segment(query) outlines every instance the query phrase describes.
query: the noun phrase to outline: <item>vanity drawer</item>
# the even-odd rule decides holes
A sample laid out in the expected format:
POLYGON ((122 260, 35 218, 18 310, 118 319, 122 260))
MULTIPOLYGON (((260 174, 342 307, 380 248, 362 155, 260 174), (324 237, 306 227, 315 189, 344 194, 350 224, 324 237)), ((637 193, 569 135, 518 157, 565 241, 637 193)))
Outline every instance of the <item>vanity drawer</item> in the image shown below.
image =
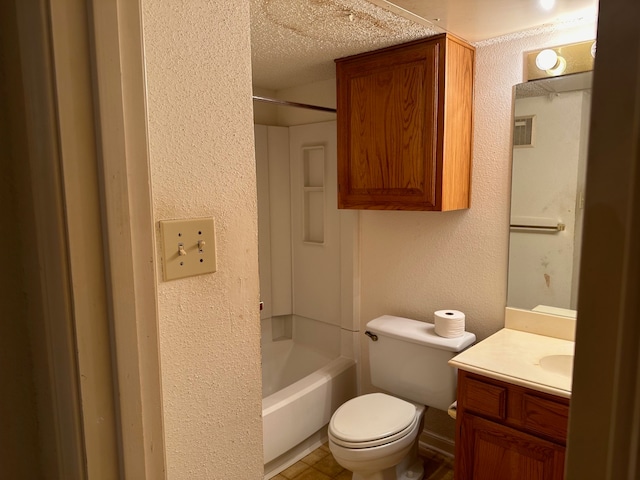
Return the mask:
POLYGON ((519 430, 562 445, 566 444, 569 410, 569 399, 559 397, 520 386, 489 378, 480 375, 459 370, 458 387, 458 415, 463 415, 467 412, 484 417, 519 430))
POLYGON ((526 393, 522 395, 522 408, 521 415, 522 426, 531 432, 548 436, 560 442, 565 442, 567 433, 569 410, 569 406, 556 401, 526 393))
POLYGON ((496 419, 502 420, 506 419, 507 390, 506 388, 475 379, 470 378, 465 382, 464 395, 464 407, 468 410, 476 413, 482 415, 496 419))

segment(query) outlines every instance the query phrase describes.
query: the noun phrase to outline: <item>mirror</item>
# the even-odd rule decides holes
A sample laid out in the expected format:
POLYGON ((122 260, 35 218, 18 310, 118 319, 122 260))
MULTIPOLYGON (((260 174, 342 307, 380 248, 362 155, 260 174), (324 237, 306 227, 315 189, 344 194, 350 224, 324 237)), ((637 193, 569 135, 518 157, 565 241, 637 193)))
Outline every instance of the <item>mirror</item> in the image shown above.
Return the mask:
POLYGON ((507 306, 563 315, 574 316, 576 311, 581 246, 588 132, 590 115, 592 71, 578 74, 551 78, 520 84, 515 87, 514 105, 511 214, 507 306))

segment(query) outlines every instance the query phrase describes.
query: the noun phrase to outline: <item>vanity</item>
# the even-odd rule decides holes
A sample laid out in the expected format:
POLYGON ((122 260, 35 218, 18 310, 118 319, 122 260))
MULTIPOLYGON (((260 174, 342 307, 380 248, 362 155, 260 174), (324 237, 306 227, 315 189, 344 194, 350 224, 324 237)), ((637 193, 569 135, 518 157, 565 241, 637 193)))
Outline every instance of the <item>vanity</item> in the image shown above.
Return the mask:
POLYGON ((457 398, 455 476, 456 480, 535 480, 551 480, 563 478, 571 386, 575 320, 516 309, 507 309, 505 328, 460 354, 449 362, 458 369, 458 391, 457 398))

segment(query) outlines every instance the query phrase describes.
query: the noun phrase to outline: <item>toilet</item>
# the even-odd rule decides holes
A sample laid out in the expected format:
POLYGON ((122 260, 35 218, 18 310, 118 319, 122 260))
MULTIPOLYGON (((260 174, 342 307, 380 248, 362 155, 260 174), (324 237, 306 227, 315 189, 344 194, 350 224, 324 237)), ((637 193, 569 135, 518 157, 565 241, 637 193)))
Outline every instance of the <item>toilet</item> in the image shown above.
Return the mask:
POLYGON ((448 365, 448 360, 475 342, 475 335, 468 332, 457 338, 445 338, 437 335, 433 324, 394 316, 386 315, 367 322, 366 334, 369 338, 369 357, 372 384, 389 393, 372 393, 353 398, 339 407, 332 416, 328 427, 329 447, 336 461, 345 468, 353 472, 353 480, 419 480, 423 478, 424 471, 422 463, 418 458, 418 443, 426 407, 432 407, 446 411, 455 400, 456 388, 456 373, 454 368, 448 365))

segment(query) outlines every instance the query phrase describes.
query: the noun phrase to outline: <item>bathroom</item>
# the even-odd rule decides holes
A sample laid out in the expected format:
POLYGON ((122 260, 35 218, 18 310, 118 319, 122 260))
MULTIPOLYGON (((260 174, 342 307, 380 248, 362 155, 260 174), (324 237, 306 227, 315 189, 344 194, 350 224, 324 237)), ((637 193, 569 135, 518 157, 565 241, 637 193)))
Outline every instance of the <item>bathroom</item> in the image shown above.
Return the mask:
MULTIPOLYGON (((350 318, 342 317, 344 335, 364 331, 366 322, 385 313, 432 322, 433 311, 452 307, 466 313, 468 330, 483 339, 503 326, 508 265, 507 260, 511 179, 511 131, 513 86, 523 81, 523 53, 545 47, 589 40, 595 37, 595 17, 571 21, 561 26, 508 35, 476 43, 474 159, 471 209, 450 212, 358 211, 359 239, 349 254, 359 259, 359 265, 352 267, 359 289, 359 325, 348 326, 350 318), (441 252, 456 252, 454 262, 441 252)), ((269 48, 276 49, 270 39, 283 36, 259 32, 254 35, 254 95, 335 108, 335 82, 333 78, 312 81, 305 85, 297 85, 290 75, 283 81, 277 75, 279 67, 269 55, 269 48), (265 84, 278 85, 278 81, 285 83, 285 87, 278 89, 255 88, 260 79, 265 84)), ((318 122, 330 122, 336 117, 330 113, 254 102, 256 123, 283 127, 290 126, 297 132, 318 122)), ((421 442, 453 454, 454 422, 444 412, 430 409, 421 442)), ((357 337, 344 343, 354 345, 349 352, 359 352, 359 375, 361 392, 371 391, 367 357, 369 343, 357 337)), ((340 27, 335 28, 336 44, 345 44, 340 27)), ((258 169, 258 189, 260 193, 261 172, 265 176, 267 171, 258 169)), ((258 17, 256 25, 269 25, 265 18, 258 17)), ((269 443, 270 429, 265 429, 265 445, 269 443)), ((353 211, 341 210, 338 215, 352 215, 353 211)), ((292 220, 302 216, 301 212, 292 212, 292 220)), ((295 241, 300 236, 295 233, 290 237, 295 241)), ((312 30, 307 23, 300 28, 312 30)), ((260 251, 261 269, 264 256, 260 251)), ((350 306, 346 312, 357 312, 350 306)), ((291 147, 292 156, 298 147, 291 147)), ((258 154, 264 149, 256 146, 258 154)), ((292 195, 296 188, 292 182, 292 195)))
MULTIPOLYGON (((167 478, 260 478, 263 472, 258 303, 257 232, 252 118, 249 33, 250 13, 248 3, 219 4, 212 9, 210 3, 193 3, 179 8, 166 2, 150 0, 138 3, 144 26, 150 176, 148 184, 134 177, 130 183, 150 195, 153 225, 164 219, 213 215, 216 219, 219 272, 214 275, 175 282, 151 281, 152 296, 157 304, 158 347, 161 369, 160 401, 146 406, 159 411, 162 434, 154 441, 167 478)), ((596 25, 575 23, 562 31, 549 30, 503 43, 488 42, 477 47, 474 160, 472 209, 442 214, 403 212, 362 212, 360 218, 359 317, 364 321, 387 312, 428 321, 436 308, 454 306, 468 315, 468 327, 481 339, 503 327, 507 280, 507 267, 511 142, 510 137, 512 86, 522 81, 521 57, 527 50, 593 38, 596 25)), ((303 95, 298 101, 322 101, 323 97, 303 95)), ((361 373, 366 390, 367 366, 363 361, 361 373)), ((87 453, 89 468, 93 468, 91 451, 87 453)), ((433 420, 445 423, 448 417, 433 420)))

